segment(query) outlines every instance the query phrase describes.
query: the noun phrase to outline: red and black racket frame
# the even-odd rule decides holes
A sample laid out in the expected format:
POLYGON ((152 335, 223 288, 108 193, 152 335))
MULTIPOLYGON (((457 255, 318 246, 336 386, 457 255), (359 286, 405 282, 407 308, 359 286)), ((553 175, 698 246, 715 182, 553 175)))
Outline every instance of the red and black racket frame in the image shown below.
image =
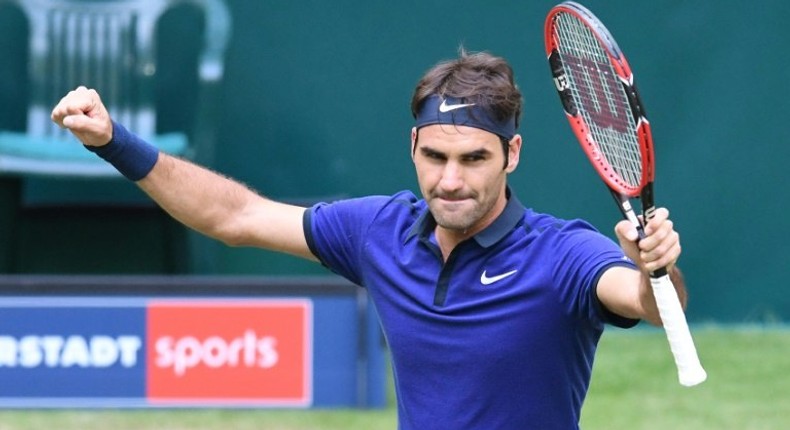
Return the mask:
MULTIPOLYGON (((571 127, 588 158, 611 192, 624 218, 630 220, 637 228, 640 239, 645 237, 642 224, 636 216, 629 199, 638 197, 641 202, 643 215, 645 222, 653 217, 655 213, 653 186, 655 172, 652 134, 640 96, 635 85, 631 68, 619 47, 607 29, 589 10, 574 2, 564 2, 553 9, 552 13, 547 17, 544 37, 551 73, 564 110, 571 127), (559 13, 569 13, 585 23, 603 46, 626 94, 636 128, 637 140, 640 146, 642 176, 639 184, 635 186, 624 181, 611 166, 606 158, 600 156, 598 143, 594 139, 583 117, 574 102, 566 73, 566 68, 558 48, 558 42, 554 34, 553 21, 559 13)), ((662 268, 650 274, 655 277, 666 275, 666 269, 662 268)))

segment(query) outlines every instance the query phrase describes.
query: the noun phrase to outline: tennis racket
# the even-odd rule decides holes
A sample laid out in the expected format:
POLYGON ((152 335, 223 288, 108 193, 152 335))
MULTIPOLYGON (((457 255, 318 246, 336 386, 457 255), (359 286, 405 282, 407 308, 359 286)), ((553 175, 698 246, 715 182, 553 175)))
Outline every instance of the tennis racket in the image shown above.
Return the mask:
MULTIPOLYGON (((630 202, 631 197, 641 199, 643 219, 650 220, 655 214, 653 187, 655 169, 651 129, 633 79, 633 74, 622 52, 605 26, 588 10, 577 3, 568 1, 555 6, 548 14, 545 24, 545 46, 554 82, 570 125, 590 161, 610 190, 623 216, 635 225, 641 238, 645 237, 643 226, 630 202)), ((694 386, 704 381, 707 376, 700 363, 678 296, 665 267, 650 273, 650 280, 660 315, 678 371, 679 382, 685 386, 694 386)))

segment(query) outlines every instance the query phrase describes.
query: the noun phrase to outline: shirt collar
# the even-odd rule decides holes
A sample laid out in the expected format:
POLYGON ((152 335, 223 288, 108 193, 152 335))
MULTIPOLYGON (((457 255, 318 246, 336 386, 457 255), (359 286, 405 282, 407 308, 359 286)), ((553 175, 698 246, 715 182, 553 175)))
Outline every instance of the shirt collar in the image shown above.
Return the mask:
MULTIPOLYGON (((506 191, 507 203, 502 213, 488 226, 473 237, 476 242, 482 247, 487 248, 496 243, 503 238, 519 223, 523 216, 525 209, 516 196, 512 194, 510 187, 506 187, 506 191)), ((408 234, 407 239, 409 239, 416 235, 427 238, 436 227, 436 222, 426 204, 426 206, 423 212, 418 218, 408 234)))

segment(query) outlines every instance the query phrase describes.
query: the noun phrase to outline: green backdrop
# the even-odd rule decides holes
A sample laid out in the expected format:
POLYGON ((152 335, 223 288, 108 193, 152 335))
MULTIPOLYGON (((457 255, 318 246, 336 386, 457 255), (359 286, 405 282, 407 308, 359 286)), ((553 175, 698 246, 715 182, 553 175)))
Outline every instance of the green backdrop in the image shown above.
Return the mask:
MULTIPOLYGON (((526 99, 520 132, 525 139, 521 165, 509 180, 526 205, 567 218, 584 217, 608 234, 619 216, 608 194, 587 163, 563 117, 545 59, 542 30, 544 17, 555 1, 485 1, 434 0, 387 2, 353 1, 236 1, 229 2, 234 22, 221 103, 220 129, 215 168, 275 198, 301 202, 371 194, 385 194, 416 186, 409 155, 410 96, 418 77, 437 61, 454 57, 460 43, 472 51, 486 50, 510 59, 526 99)), ((584 3, 605 22, 628 57, 647 107, 657 148, 657 203, 669 207, 685 246, 681 262, 692 294, 688 317, 693 321, 773 322, 790 320, 790 300, 782 289, 788 287, 790 226, 781 217, 790 210, 790 199, 780 175, 790 157, 790 132, 785 124, 790 110, 787 81, 790 4, 782 0, 749 2, 685 1, 634 2, 591 0, 584 3)), ((193 270, 200 273, 239 274, 326 274, 322 267, 259 250, 231 248, 203 241, 204 251, 193 270)), ((112 263, 77 264, 66 240, 46 244, 67 256, 54 262, 31 264, 34 252, 15 256, 11 271, 179 271, 179 263, 163 265, 153 237, 148 243, 136 229, 106 227, 133 239, 120 245, 133 258, 151 263, 146 267, 131 267, 112 263)), ((27 238, 44 241, 41 222, 22 219, 27 238)), ((69 222, 71 232, 91 231, 91 218, 69 222)), ((19 97, 16 87, 0 84, 4 99, 19 97)), ((165 220, 148 221, 164 231, 172 228, 165 220)), ((173 119, 184 113, 171 103, 168 108, 173 119)), ((15 45, 0 46, 4 55, 12 55, 15 45)), ((16 110, 7 104, 1 110, 12 118, 16 110)), ((91 250, 93 240, 83 240, 80 246, 91 250)))

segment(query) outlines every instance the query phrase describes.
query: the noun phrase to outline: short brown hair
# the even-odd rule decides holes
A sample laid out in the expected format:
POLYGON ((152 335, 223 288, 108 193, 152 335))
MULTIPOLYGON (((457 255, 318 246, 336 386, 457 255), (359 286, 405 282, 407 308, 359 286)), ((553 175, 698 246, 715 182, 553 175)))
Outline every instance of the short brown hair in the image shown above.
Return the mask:
POLYGON ((433 95, 463 99, 469 103, 474 103, 488 111, 500 121, 513 117, 518 128, 522 107, 522 95, 514 80, 512 67, 504 59, 485 52, 469 53, 461 46, 458 59, 440 62, 425 73, 415 88, 411 103, 412 114, 416 118, 421 105, 426 98, 433 95))

